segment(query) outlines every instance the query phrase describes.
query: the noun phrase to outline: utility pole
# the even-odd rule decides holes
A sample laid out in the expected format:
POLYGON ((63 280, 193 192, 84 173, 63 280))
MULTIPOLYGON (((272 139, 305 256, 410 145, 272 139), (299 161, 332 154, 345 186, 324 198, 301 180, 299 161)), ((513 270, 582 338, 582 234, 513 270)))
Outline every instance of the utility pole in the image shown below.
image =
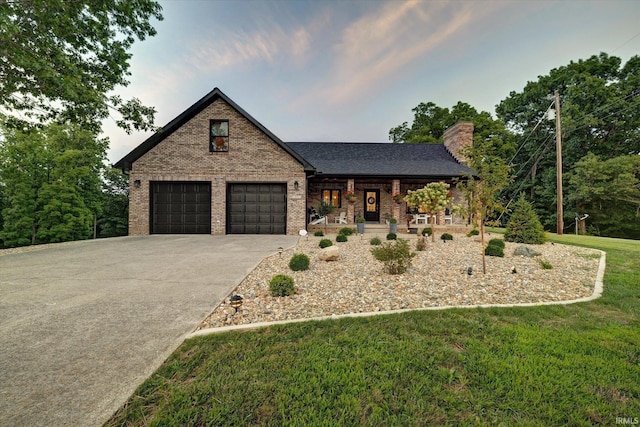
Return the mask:
POLYGON ((563 201, 562 178, 562 156, 561 133, 560 106, 560 101, 559 92, 557 89, 554 94, 555 99, 556 121, 556 140, 557 144, 556 148, 557 166, 557 235, 563 235, 563 201))

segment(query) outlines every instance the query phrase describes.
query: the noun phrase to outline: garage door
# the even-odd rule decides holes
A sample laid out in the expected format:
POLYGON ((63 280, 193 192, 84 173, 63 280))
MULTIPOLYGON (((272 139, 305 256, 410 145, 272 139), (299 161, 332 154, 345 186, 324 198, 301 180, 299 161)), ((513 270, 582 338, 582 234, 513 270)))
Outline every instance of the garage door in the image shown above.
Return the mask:
POLYGON ((286 234, 286 184, 260 184, 229 184, 227 194, 227 234, 286 234))
POLYGON ((151 234, 211 234, 211 186, 209 182, 151 182, 151 234))

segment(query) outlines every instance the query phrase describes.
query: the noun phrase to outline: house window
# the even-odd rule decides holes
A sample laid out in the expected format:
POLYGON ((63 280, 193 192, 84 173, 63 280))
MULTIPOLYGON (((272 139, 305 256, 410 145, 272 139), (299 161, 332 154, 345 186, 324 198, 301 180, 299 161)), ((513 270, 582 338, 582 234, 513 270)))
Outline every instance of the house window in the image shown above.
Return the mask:
POLYGON ((341 207, 341 190, 330 189, 322 190, 322 201, 327 204, 329 204, 337 208, 341 207))
POLYGON ((210 122, 210 144, 209 148, 210 152, 228 152, 229 148, 229 120, 223 120, 211 119, 210 122))

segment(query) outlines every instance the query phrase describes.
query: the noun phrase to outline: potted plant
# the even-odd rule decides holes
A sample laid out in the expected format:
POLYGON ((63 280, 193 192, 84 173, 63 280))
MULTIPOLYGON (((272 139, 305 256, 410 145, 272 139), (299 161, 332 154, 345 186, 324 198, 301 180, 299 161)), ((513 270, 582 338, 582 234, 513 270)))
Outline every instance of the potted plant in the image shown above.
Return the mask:
POLYGON ((354 191, 353 190, 349 190, 345 192, 345 199, 350 203, 355 203, 356 201, 356 196, 354 191))
POLYGON ((392 233, 397 233, 397 229, 398 225, 397 223, 397 219, 393 217, 392 216, 389 220, 389 231, 392 233))
POLYGON ((363 234, 364 232, 365 218, 361 216, 359 217, 358 217, 356 221, 357 223, 357 233, 359 234, 363 234))
POLYGON ((392 195, 392 199, 397 203, 400 204, 404 202, 404 196, 400 193, 395 193, 392 195))

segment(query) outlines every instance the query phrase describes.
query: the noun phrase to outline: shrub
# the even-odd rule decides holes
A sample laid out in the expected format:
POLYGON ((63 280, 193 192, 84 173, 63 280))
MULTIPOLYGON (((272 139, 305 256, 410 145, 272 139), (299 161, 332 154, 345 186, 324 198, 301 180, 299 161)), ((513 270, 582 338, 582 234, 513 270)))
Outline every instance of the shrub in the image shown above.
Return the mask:
POLYGON ((314 232, 314 236, 319 237, 320 237, 324 236, 324 232, 321 230, 319 230, 314 232))
POLYGON ((397 234, 392 232, 391 232, 387 234, 386 237, 387 240, 396 240, 397 238, 397 234))
POLYGON ((333 245, 333 242, 329 239, 322 239, 321 241, 320 239, 319 246, 321 248, 325 248, 333 245))
POLYGON ((551 263, 546 260, 541 260, 543 259, 539 260, 539 263, 543 269, 553 269, 553 267, 551 263))
POLYGON ((485 249, 485 255, 490 256, 500 257, 504 257, 504 252, 503 248, 497 245, 493 245, 489 244, 485 249))
POLYGON ((383 263, 385 271, 390 274, 399 274, 404 273, 411 264, 412 259, 416 254, 415 252, 411 252, 407 239, 400 239, 393 242, 388 242, 372 249, 371 250, 372 255, 379 261, 383 263))
POLYGON ((544 230, 537 215, 533 209, 532 205, 526 201, 523 192, 519 199, 514 205, 514 210, 512 215, 507 224, 504 238, 506 241, 530 244, 541 244, 545 241, 544 230))
POLYGON ((300 271, 307 270, 309 267, 310 261, 308 256, 304 254, 300 253, 301 254, 294 254, 289 263, 289 268, 293 271, 300 271))
POLYGON ((498 246, 503 249, 505 248, 505 243, 503 239, 496 238, 492 238, 494 239, 489 240, 488 244, 489 246, 493 245, 494 246, 498 246))
POLYGON ((392 224, 397 224, 397 219, 393 217, 392 216, 389 220, 389 223, 392 224))
POLYGON ((348 227, 344 227, 339 230, 339 234, 341 234, 347 236, 353 235, 355 232, 356 231, 352 228, 348 227))
POLYGON ((468 237, 476 236, 480 234, 479 230, 474 228, 475 229, 470 230, 467 234, 468 237))
POLYGON ((424 236, 419 236, 416 243, 416 250, 418 251, 422 251, 426 250, 427 245, 426 240, 424 236))
POLYGON ((338 234, 336 237, 336 242, 347 242, 348 239, 346 235, 342 234, 338 234))
POLYGON ((432 232, 432 228, 430 227, 425 227, 427 228, 423 228, 421 232, 422 236, 431 236, 432 232))
POLYGON ((441 238, 441 240, 445 241, 449 240, 453 240, 453 236, 449 233, 443 233, 440 238, 441 238))
POLYGON ((284 296, 288 296, 293 295, 295 291, 294 286, 294 279, 289 276, 280 274, 273 276, 269 283, 269 287, 271 295, 275 297, 284 296))
POLYGON ((375 237, 370 240, 370 244, 376 246, 380 245, 382 243, 380 239, 377 237, 375 237))

